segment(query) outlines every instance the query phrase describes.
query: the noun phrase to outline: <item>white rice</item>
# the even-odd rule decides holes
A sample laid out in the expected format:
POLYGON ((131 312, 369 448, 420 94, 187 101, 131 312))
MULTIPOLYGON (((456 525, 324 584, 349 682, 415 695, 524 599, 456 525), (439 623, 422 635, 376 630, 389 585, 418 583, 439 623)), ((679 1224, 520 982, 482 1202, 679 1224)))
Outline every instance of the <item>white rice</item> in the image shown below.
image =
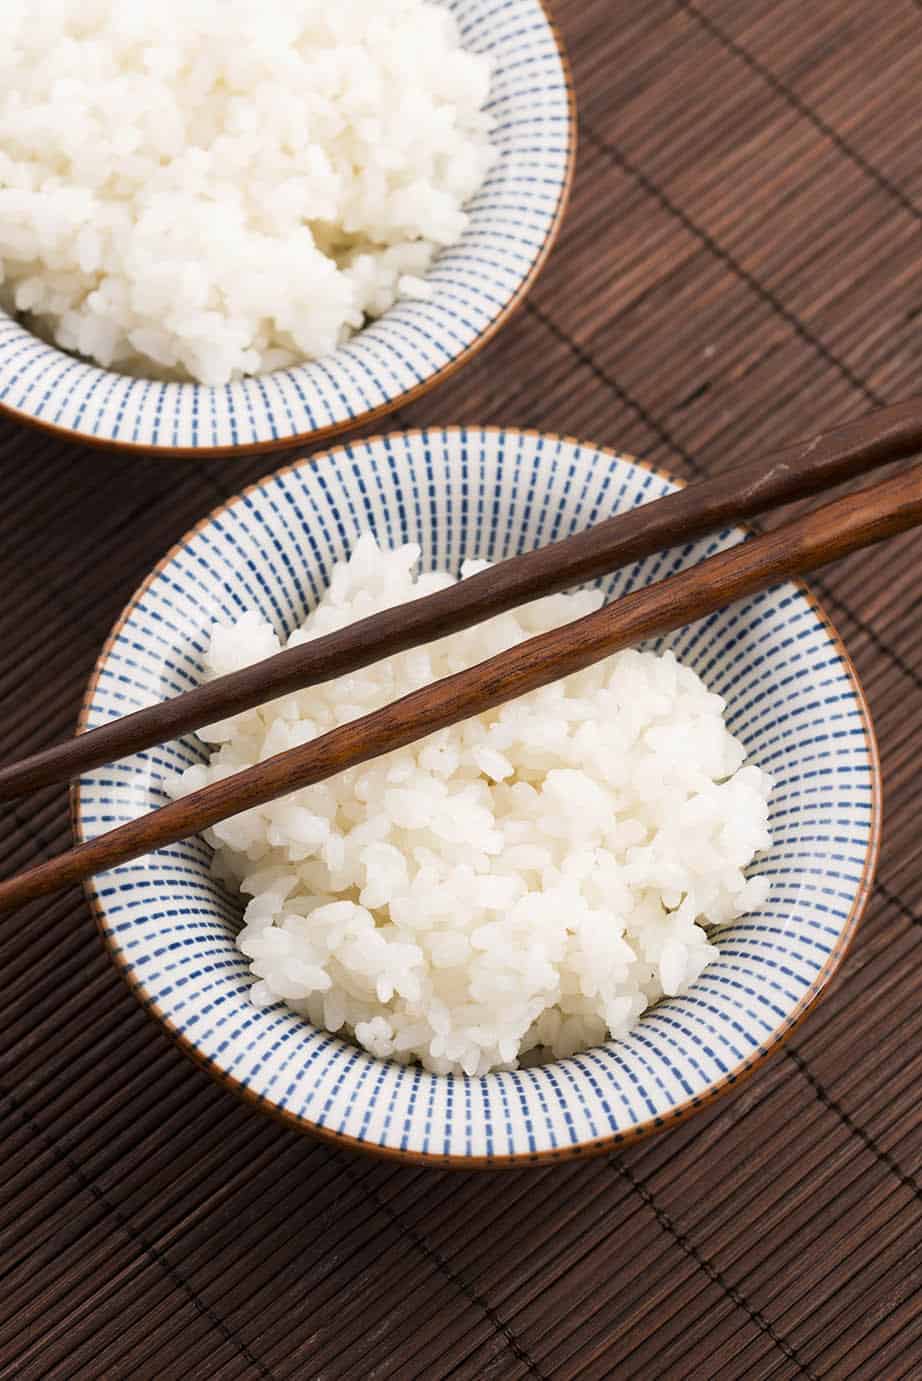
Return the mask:
MULTIPOLYGON (((769 882, 743 871, 767 844, 768 779, 725 728, 723 701, 672 655, 624 651, 596 666, 416 744, 216 826, 209 834, 219 871, 250 898, 238 944, 251 961, 253 1002, 262 1008, 281 1000, 319 1026, 351 1035, 376 1056, 419 1062, 434 1072, 479 1075, 547 1055, 563 1056, 628 1031, 643 1011, 663 995, 685 992, 715 953, 706 928, 725 924, 765 901, 769 882)), ((466 631, 216 725, 201 736, 216 747, 209 765, 191 767, 173 786, 177 795, 199 788, 601 605, 597 590, 548 598, 466 631)), ((452 584, 448 573, 414 576, 418 547, 382 552, 368 535, 335 571, 323 601, 287 645, 298 645, 382 608, 452 584)), ((280 649, 273 630, 250 612, 232 626, 215 626, 208 659, 212 675, 233 671, 280 649)), ((486 564, 469 561, 462 575, 486 564)))
POLYGON ((463 205, 481 185, 494 156, 485 112, 491 62, 464 50, 449 9, 423 0, 104 0, 4 0, 0 7, 0 307, 20 313, 62 347, 123 371, 218 384, 326 354, 399 298, 429 295, 424 277, 438 248, 458 241, 467 223, 463 205))

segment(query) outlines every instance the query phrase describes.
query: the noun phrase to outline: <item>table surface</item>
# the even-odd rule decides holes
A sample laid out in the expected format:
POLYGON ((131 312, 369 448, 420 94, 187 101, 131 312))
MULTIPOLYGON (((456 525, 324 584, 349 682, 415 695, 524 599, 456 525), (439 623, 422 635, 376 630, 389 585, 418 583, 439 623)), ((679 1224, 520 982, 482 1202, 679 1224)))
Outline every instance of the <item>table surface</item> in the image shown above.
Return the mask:
MULTIPOLYGON (((596 1162, 492 1175, 438 1173, 335 1152, 249 1111, 179 1054, 137 1005, 107 960, 78 890, 5 918, 1 934, 3 1172, 0 1376, 118 1378, 678 1378, 899 1377, 922 1374, 922 1138, 916 1081, 921 1071, 922 904, 913 743, 922 705, 921 538, 912 534, 828 570, 814 583, 858 664, 879 733, 886 793, 885 843, 871 907, 833 989, 788 1045, 740 1091, 663 1136, 596 1162)), ((525 309, 466 369, 393 423, 514 423, 571 433, 647 457, 683 476, 715 471, 819 427, 919 392, 922 186, 917 117, 922 67, 922 3, 860 0, 559 0, 556 11, 571 53, 581 114, 579 170, 562 239, 525 309)), ((279 463, 278 458, 181 462, 91 454, 0 423, 0 681, 0 759, 68 735, 95 655, 125 600, 163 551, 209 509, 279 463)), ((0 874, 40 860, 69 843, 65 791, 54 788, 2 811, 0 874)))

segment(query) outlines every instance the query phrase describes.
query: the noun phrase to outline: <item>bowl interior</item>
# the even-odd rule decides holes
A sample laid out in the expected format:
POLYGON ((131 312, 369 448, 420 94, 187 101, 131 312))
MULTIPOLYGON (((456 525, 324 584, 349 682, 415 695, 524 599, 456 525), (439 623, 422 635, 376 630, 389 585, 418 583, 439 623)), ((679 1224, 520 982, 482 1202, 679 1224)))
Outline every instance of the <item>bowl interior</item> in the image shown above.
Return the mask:
MULTIPOLYGON (((679 1116, 737 1078, 785 1034, 833 970, 859 916, 874 864, 878 824, 876 755, 863 699, 835 634, 802 588, 786 584, 696 623, 654 645, 669 645, 729 702, 728 725, 776 782, 771 805, 772 848, 757 864, 774 882, 765 908, 718 933, 719 955, 686 996, 664 1001, 644 1016, 629 1038, 545 1067, 475 1079, 439 1077, 378 1060, 278 1007, 259 1012, 247 1001, 247 964, 233 944, 240 906, 209 877, 209 850, 200 839, 184 842, 101 876, 90 889, 106 940, 141 1000, 212 1070, 302 1126, 390 1152, 461 1159, 560 1156, 611 1144, 679 1116)), ((256 607, 285 635, 299 624, 360 532, 371 528, 383 543, 419 542, 424 566, 457 569, 466 556, 499 559, 563 536, 626 507, 654 499, 672 489, 671 481, 630 460, 559 438, 489 429, 405 433, 348 446, 270 477, 205 521, 166 557, 127 609, 104 652, 86 700, 84 722, 90 727, 197 684, 211 623, 256 607)), ((75 796, 77 833, 89 837, 164 803, 163 776, 202 758, 203 746, 193 736, 87 775, 75 796)), ((651 558, 601 582, 611 596, 650 582, 741 539, 738 529, 651 558)))
POLYGON ((575 137, 567 72, 557 36, 539 0, 442 0, 458 17, 464 43, 471 51, 491 53, 494 64, 490 103, 498 161, 469 207, 470 224, 461 242, 440 254, 428 276, 435 289, 432 301, 403 301, 326 359, 219 388, 152 382, 102 370, 47 345, 17 321, 0 311, 0 406, 20 417, 106 444, 191 451, 288 444, 294 439, 331 433, 385 411, 429 386, 483 344, 526 290, 550 248, 562 214, 573 163, 575 137))

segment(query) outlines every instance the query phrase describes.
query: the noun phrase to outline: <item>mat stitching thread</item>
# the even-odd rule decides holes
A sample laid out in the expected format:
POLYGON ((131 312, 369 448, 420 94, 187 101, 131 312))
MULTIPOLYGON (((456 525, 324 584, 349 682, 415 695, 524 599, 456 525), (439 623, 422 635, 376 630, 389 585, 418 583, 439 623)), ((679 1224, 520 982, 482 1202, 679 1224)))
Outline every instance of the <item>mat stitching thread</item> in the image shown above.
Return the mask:
POLYGON ((830 1096, 810 1068, 805 1059, 796 1048, 787 1045, 786 1054, 810 1085, 821 1104, 836 1115, 850 1133, 856 1136, 871 1154, 895 1176, 903 1185, 911 1190, 918 1201, 922 1204, 922 1187, 915 1177, 904 1171, 890 1154, 877 1145, 873 1137, 854 1121, 844 1108, 830 1096))
MULTIPOLYGON (((63 825, 63 831, 66 837, 67 831, 66 809, 63 813, 64 817, 59 825, 55 826, 53 816, 37 830, 34 827, 34 822, 25 820, 20 813, 18 801, 4 803, 3 816, 12 818, 21 831, 26 842, 37 847, 36 851, 41 859, 51 857, 58 833, 63 825)), ((54 804, 49 800, 48 805, 54 804)))
POLYGON ((583 119, 581 126, 589 140, 651 195, 715 256, 772 308, 817 355, 836 370, 852 387, 876 406, 882 406, 884 400, 843 361, 838 358, 772 291, 763 284, 705 230, 694 222, 662 189, 615 146, 596 133, 583 119))
POLYGON ((794 1349, 776 1330, 767 1318, 746 1299, 676 1226, 669 1214, 658 1205, 649 1189, 617 1158, 613 1157, 610 1162, 628 1182, 644 1203, 653 1213, 661 1227, 674 1239, 677 1244, 698 1266, 714 1284, 718 1285, 737 1307, 741 1309, 801 1372, 812 1381, 819 1381, 817 1375, 803 1362, 794 1349))
POLYGON ((435 1264, 439 1271, 477 1307, 504 1339, 512 1352, 538 1381, 550 1381, 525 1348, 488 1302, 457 1272, 450 1265, 440 1252, 410 1225, 404 1222, 387 1201, 381 1197, 375 1189, 358 1176, 350 1164, 345 1167, 353 1180, 397 1229, 429 1260, 435 1264))
MULTIPOLYGON (((601 368, 581 346, 543 310, 530 302, 526 308, 588 368, 598 380, 616 394, 658 438, 660 442, 670 448, 697 476, 703 473, 703 467, 643 405, 601 368)), ((822 594, 825 600, 847 615, 876 648, 897 666, 918 689, 922 690, 922 678, 895 649, 891 648, 832 591, 821 578, 814 574, 811 578, 813 584, 822 594)), ((641 458, 649 456, 651 447, 639 453, 641 458)))
POLYGON ((594 377, 613 393, 665 444, 673 449, 695 470, 699 468, 670 435, 652 416, 641 403, 600 366, 585 349, 581 346, 541 308, 533 301, 527 301, 525 311, 540 321, 561 343, 565 344, 574 356, 591 371, 594 377))
POLYGON ((826 584, 811 576, 813 584, 822 589, 824 599, 833 604, 847 616, 868 639, 876 649, 888 658, 917 688, 922 689, 922 678, 898 651, 882 640, 870 625, 855 613, 851 607, 830 591, 826 584))
POLYGON ((265 1366, 212 1308, 204 1302, 173 1266, 163 1252, 133 1226, 125 1213, 108 1199, 58 1139, 53 1137, 38 1125, 34 1117, 10 1090, 0 1085, 0 1098, 5 1099, 33 1136, 41 1142, 58 1162, 64 1164, 83 1189, 111 1214, 125 1234, 142 1248, 148 1256, 188 1297, 198 1312, 216 1328, 262 1376, 275 1381, 275 1373, 265 1366))
POLYGON ((914 925, 922 925, 922 917, 917 916, 915 912, 909 904, 880 881, 875 880, 875 890, 879 891, 883 898, 897 909, 907 919, 914 925))
MULTIPOLYGON (((164 489, 162 493, 147 497, 128 510, 104 536, 108 545, 127 528, 137 524, 138 520, 147 518, 161 503, 168 494, 175 497, 177 489, 164 489)), ((42 566, 44 588, 50 593, 69 611, 78 617, 82 617, 85 606, 72 594, 73 582, 65 581, 62 586, 48 571, 47 566, 42 566)), ((124 578, 120 573, 116 582, 120 589, 124 578)), ((191 470, 183 473, 192 477, 191 470)))
POLYGON ((878 186, 885 191, 916 219, 922 219, 922 214, 909 196, 877 169, 856 149, 793 91, 789 88, 740 43, 722 31, 716 23, 688 0, 672 0, 677 8, 686 12, 715 37, 725 48, 736 56, 830 141, 844 157, 848 158, 878 186))
MULTIPOLYGON (((582 127, 597 147, 652 196, 733 273, 785 320, 817 355, 831 365, 855 389, 877 408, 885 405, 886 400, 831 351, 777 297, 700 226, 655 183, 614 146, 598 135, 584 120, 582 127)), ((886 644, 841 601, 835 598, 821 581, 814 579, 814 584, 823 591, 824 596, 844 610, 882 653, 894 661, 918 688, 922 690, 922 678, 915 674, 900 655, 886 644)), ((689 455, 670 438, 668 442, 693 468, 697 468, 689 455)), ((661 428, 653 428, 666 440, 667 436, 661 428)), ((595 368, 596 377, 603 377, 602 371, 595 368)), ((580 358, 586 354, 580 347, 580 358)), ((915 1, 922 9, 922 0, 915 1)), ((566 332, 559 335, 566 339, 566 332)))

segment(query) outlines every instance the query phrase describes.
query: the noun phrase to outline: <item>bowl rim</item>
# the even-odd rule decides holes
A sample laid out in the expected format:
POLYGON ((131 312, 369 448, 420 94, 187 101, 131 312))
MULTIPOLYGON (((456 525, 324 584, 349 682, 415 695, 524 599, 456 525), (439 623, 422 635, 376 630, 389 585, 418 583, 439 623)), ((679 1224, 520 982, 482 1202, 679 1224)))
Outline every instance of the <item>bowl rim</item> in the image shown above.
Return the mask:
MULTIPOLYGON (((413 403, 460 370, 491 341, 523 305, 557 243, 571 196, 575 176, 579 136, 578 114, 572 68, 559 24, 550 12, 548 0, 537 1, 559 56, 567 103, 566 166, 552 220, 534 262, 516 290, 474 340, 433 374, 377 406, 338 422, 288 436, 238 444, 186 446, 132 442, 89 434, 39 418, 0 399, 0 416, 65 442, 107 452, 181 459, 237 457, 327 442, 385 418, 398 409, 413 403)), ((66 360, 74 357, 52 346, 66 360)))
MULTIPOLYGON (((332 1130, 270 1101, 219 1066, 171 1021, 142 983, 132 976, 131 968, 106 929, 105 913, 93 878, 83 883, 83 890, 106 951, 123 980, 151 1018, 179 1048, 221 1086, 288 1127, 339 1148, 368 1154, 382 1159, 440 1169, 471 1170, 516 1169, 569 1162, 614 1152, 684 1121, 746 1080, 785 1044, 823 995, 844 960, 869 903, 880 855, 882 816, 882 777, 878 744, 868 701, 851 656, 831 618, 804 580, 788 581, 802 594, 827 634, 848 680, 860 712, 871 780, 871 800, 867 847, 853 903, 836 943, 807 991, 752 1055, 697 1093, 666 1111, 613 1134, 554 1149, 489 1156, 446 1155, 384 1146, 332 1130)), ((116 620, 96 660, 81 703, 76 731, 84 733, 103 667, 128 618, 156 579, 192 539, 227 511, 266 485, 320 459, 330 459, 344 446, 302 457, 265 475, 211 510, 170 547, 133 593, 116 620)), ((549 442, 589 449, 611 461, 621 460, 684 489, 686 482, 662 467, 632 455, 561 433, 493 424, 475 427, 458 425, 437 428, 442 436, 458 436, 473 431, 491 435, 538 437, 549 442)), ((79 778, 69 789, 71 826, 75 844, 84 842, 79 778)), ((393 436, 425 438, 433 429, 423 427, 395 433, 382 433, 360 440, 363 447, 384 444, 393 436)))

